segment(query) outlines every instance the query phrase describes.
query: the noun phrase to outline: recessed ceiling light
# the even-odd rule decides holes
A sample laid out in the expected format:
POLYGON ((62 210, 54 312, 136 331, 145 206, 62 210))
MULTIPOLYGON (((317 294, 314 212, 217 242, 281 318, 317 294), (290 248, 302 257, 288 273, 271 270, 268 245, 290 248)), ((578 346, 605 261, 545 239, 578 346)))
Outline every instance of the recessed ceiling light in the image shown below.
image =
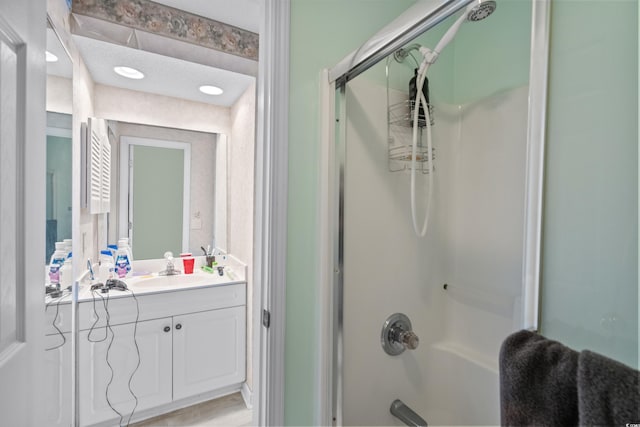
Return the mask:
POLYGON ((58 57, 52 53, 48 51, 45 51, 45 56, 46 62, 56 62, 58 61, 58 57))
POLYGON ((208 95, 221 95, 224 91, 220 88, 215 86, 209 85, 204 85, 199 87, 199 90, 203 93, 207 94, 208 95))
POLYGON ((140 79, 144 78, 144 74, 138 70, 136 69, 124 66, 116 66, 115 68, 114 66, 114 71, 118 74, 124 77, 132 79, 140 79))

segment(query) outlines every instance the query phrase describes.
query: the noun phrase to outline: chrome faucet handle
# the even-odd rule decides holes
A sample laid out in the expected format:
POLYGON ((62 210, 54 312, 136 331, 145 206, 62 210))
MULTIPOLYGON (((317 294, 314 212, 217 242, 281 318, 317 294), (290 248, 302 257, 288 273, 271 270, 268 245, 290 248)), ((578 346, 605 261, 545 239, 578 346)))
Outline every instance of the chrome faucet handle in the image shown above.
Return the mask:
POLYGON ((165 258, 167 262, 166 269, 158 273, 160 275, 164 276, 177 275, 181 273, 181 271, 176 269, 173 262, 174 258, 173 259, 173 254, 171 251, 167 251, 166 253, 165 251, 164 258, 165 258))
POLYGON ((174 268, 173 259, 174 261, 173 254, 171 251, 168 251, 164 253, 164 258, 165 258, 167 262, 167 266, 166 270, 169 271, 173 270, 174 268))
POLYGON ((385 352, 390 355, 398 355, 402 353, 407 349, 414 350, 419 346, 419 338, 412 330, 412 326, 408 317, 401 313, 396 313, 389 316, 383 325, 381 336, 381 344, 385 352))
POLYGON ((412 331, 402 331, 399 335, 399 339, 398 341, 402 343, 406 348, 410 350, 414 350, 418 347, 419 343, 419 339, 417 335, 412 331))

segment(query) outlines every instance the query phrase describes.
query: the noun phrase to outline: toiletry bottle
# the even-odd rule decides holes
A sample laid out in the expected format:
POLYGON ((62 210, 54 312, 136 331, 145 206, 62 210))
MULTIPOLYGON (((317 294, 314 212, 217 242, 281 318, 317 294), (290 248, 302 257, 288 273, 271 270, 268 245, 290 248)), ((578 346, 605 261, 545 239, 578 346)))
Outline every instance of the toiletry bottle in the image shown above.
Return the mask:
POLYGON ((114 259, 115 259, 115 255, 117 251, 117 245, 113 244, 109 244, 111 245, 107 245, 107 250, 111 251, 111 254, 114 259))
POLYGON ((72 285, 73 281, 72 253, 69 253, 65 261, 62 265, 59 270, 59 274, 60 280, 59 282, 62 289, 65 289, 72 285))
POLYGON ((56 242, 55 247, 57 248, 54 252, 51 257, 49 265, 49 282, 52 284, 58 284, 60 279, 60 269, 64 263, 67 257, 67 253, 65 251, 65 247, 64 242, 56 242))
POLYGON ((58 287, 60 283, 60 269, 61 265, 59 263, 55 262, 56 263, 51 263, 49 266, 49 285, 54 286, 58 287))
POLYGON ((115 272, 119 278, 130 277, 132 268, 129 258, 129 253, 126 244, 119 240, 118 249, 116 253, 115 264, 115 272))
POLYGON ((127 250, 130 264, 132 265, 133 260, 134 260, 133 256, 132 249, 129 243, 129 239, 125 237, 126 238, 120 238, 118 241, 118 247, 122 246, 127 250))
POLYGON ((100 255, 99 262, 98 277, 100 282, 104 283, 108 280, 114 278, 114 272, 115 268, 114 259, 111 250, 102 250, 100 255))
POLYGON ((64 239, 63 241, 65 248, 64 248, 67 255, 68 258, 69 253, 73 252, 72 251, 72 239, 64 239))

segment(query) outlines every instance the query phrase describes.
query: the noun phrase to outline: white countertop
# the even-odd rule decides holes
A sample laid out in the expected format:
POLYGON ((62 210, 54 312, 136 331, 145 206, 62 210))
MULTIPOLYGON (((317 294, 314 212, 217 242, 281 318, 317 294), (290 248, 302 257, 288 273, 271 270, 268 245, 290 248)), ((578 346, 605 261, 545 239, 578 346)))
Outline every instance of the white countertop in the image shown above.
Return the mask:
MULTIPOLYGON (((92 292, 90 283, 80 284, 78 294, 78 302, 90 301, 99 296, 111 298, 116 298, 145 295, 180 291, 201 288, 236 284, 245 282, 244 275, 237 274, 231 267, 225 267, 223 276, 219 275, 216 269, 211 273, 205 272, 199 268, 195 269, 193 274, 181 274, 170 276, 161 276, 157 273, 150 273, 143 271, 134 271, 134 277, 119 279, 127 285, 127 290, 110 289, 107 293, 102 293, 99 289, 92 292)), ((57 303, 63 304, 71 302, 71 292, 64 292, 61 298, 51 298, 47 296, 45 300, 46 304, 57 303)))

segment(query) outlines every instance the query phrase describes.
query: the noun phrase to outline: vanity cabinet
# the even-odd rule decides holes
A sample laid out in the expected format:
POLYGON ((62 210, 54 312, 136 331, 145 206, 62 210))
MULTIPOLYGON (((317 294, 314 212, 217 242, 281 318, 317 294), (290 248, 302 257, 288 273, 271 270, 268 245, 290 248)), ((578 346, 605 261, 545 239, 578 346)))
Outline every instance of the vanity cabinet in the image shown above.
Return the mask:
POLYGON ((44 416, 47 426, 54 427, 69 427, 71 423, 71 334, 67 332, 62 334, 49 335, 45 336, 45 349, 44 366, 44 386, 45 386, 43 403, 44 409, 44 416))
POLYGON ((133 410, 139 411, 172 402, 172 351, 171 318, 166 318, 133 323, 82 331, 79 335, 79 373, 80 419, 82 425, 90 425, 117 418, 116 410, 125 417, 119 425, 128 425, 128 418, 133 410), (135 376, 128 383, 135 370, 135 376), (109 356, 107 364, 107 351, 109 356), (138 348, 140 356, 138 360, 138 348))
POLYGON ((102 300, 81 302, 79 306, 79 383, 80 425, 85 426, 118 424, 119 418, 114 409, 124 416, 121 425, 126 425, 135 406, 134 416, 144 411, 152 416, 176 408, 175 404, 189 403, 189 398, 199 398, 216 390, 234 386, 240 387, 245 378, 246 350, 246 330, 245 283, 136 296, 139 304, 131 297, 111 298, 108 303, 110 326, 105 326, 106 314, 102 300), (138 363, 138 349, 140 354, 140 364, 129 386, 129 381, 138 363))
POLYGON ((246 323, 245 306, 203 312, 174 317, 173 339, 174 375, 173 391, 174 399, 186 398, 210 390, 245 381, 245 327, 246 323))

